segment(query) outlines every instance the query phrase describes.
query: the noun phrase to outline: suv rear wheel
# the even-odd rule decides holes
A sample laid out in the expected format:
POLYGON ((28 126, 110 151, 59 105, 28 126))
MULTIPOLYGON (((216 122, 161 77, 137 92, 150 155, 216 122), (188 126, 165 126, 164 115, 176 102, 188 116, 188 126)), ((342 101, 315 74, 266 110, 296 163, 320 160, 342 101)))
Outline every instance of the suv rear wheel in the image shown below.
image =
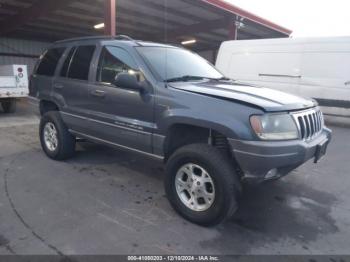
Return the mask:
POLYGON ((75 149, 76 140, 74 136, 70 133, 65 125, 62 120, 60 115, 58 111, 51 111, 44 114, 41 119, 40 126, 40 137, 41 145, 43 149, 47 156, 55 160, 63 160, 69 158, 74 155, 75 149))
POLYGON ((5 113, 14 113, 16 110, 16 99, 7 99, 1 102, 1 104, 3 109, 5 113))
POLYGON ((168 198, 175 210, 181 215, 190 221, 205 226, 212 226, 218 224, 231 217, 237 209, 237 199, 241 190, 241 186, 234 169, 227 156, 214 147, 204 144, 191 144, 183 147, 177 150, 168 160, 166 169, 167 175, 165 179, 165 187, 168 198))

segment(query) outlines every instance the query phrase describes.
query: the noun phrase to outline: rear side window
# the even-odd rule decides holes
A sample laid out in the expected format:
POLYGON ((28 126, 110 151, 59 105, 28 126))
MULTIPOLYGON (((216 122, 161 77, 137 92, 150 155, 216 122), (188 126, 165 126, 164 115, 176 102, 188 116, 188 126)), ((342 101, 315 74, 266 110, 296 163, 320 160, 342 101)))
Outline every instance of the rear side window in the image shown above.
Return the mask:
POLYGON ((79 46, 75 52, 72 60, 69 67, 68 77, 71 78, 81 80, 88 80, 90 65, 95 49, 95 46, 79 46))
POLYGON ((77 48, 73 47, 68 54, 68 55, 65 60, 61 70, 60 76, 65 77, 67 76, 68 71, 71 60, 74 53, 76 49, 77 48))
POLYGON ((40 62, 36 73, 39 75, 49 76, 53 76, 55 72, 58 62, 60 59, 65 50, 65 48, 52 48, 54 49, 49 49, 43 56, 40 62))

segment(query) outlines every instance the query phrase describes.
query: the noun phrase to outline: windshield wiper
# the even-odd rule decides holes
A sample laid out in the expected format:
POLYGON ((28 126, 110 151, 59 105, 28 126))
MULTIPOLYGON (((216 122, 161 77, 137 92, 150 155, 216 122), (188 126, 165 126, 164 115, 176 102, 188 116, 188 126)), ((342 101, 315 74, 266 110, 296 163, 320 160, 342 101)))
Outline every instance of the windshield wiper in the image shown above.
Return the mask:
POLYGON ((225 77, 223 77, 216 80, 229 81, 234 81, 232 79, 225 77))
POLYGON ((231 79, 226 77, 222 77, 220 78, 209 78, 210 80, 221 81, 235 81, 231 79))
POLYGON ((171 78, 164 81, 168 83, 171 82, 184 82, 194 80, 198 80, 207 79, 206 77, 196 76, 188 75, 183 76, 179 77, 171 78))

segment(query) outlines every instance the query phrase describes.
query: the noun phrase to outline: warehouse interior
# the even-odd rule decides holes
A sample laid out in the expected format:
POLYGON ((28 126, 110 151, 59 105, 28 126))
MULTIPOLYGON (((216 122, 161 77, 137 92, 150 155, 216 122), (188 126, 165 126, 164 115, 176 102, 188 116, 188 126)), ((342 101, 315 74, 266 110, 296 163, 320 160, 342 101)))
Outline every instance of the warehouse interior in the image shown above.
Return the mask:
POLYGON ((289 37, 292 31, 221 0, 99 0, 48 0, 44 1, 32 0, 18 0, 12 1, 0 0, 0 64, 12 64, 17 63, 28 64, 30 72, 37 58, 48 45, 55 41, 68 38, 96 35, 109 35, 122 34, 138 39, 182 45, 205 57, 209 61, 214 62, 218 48, 223 41, 230 40, 272 38, 289 37))

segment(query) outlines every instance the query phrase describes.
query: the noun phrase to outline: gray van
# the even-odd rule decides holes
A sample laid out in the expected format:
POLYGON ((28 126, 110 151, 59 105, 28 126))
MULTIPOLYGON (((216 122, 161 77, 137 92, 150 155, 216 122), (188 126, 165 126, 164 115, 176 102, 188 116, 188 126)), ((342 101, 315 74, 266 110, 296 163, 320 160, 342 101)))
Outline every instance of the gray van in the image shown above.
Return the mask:
POLYGON ((134 40, 125 36, 111 37, 93 37, 65 40, 54 43, 41 57, 30 80, 30 94, 40 100, 40 139, 42 147, 47 156, 56 160, 62 160, 73 156, 77 138, 83 138, 90 141, 128 150, 161 160, 166 164, 165 189, 170 202, 177 212, 190 221, 205 226, 215 225, 232 216, 238 207, 237 201, 241 190, 241 181, 245 178, 253 178, 259 181, 275 179, 285 175, 311 158, 316 162, 326 153, 327 146, 331 139, 331 131, 325 127, 322 114, 316 102, 267 88, 251 86, 226 78, 208 62, 192 52, 175 46, 134 40))

